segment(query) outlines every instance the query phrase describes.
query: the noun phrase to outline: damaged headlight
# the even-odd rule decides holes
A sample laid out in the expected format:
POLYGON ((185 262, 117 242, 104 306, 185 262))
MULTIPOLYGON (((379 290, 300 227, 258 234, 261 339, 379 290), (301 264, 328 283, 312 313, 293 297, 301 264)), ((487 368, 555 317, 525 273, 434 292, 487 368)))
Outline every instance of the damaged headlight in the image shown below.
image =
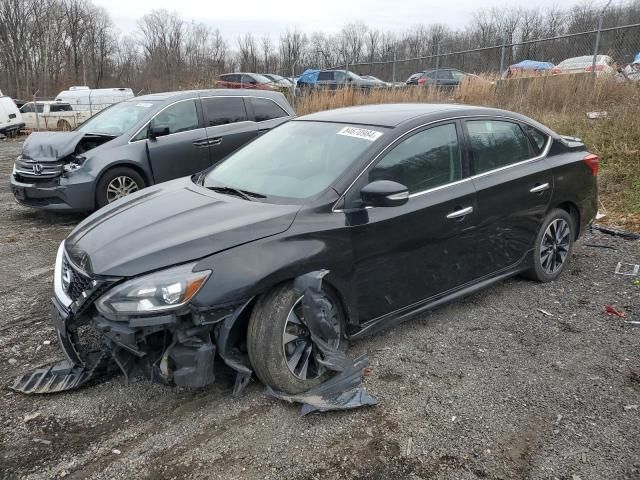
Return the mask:
POLYGON ((183 265, 154 273, 127 281, 111 289, 96 302, 97 309, 104 315, 109 316, 123 314, 142 314, 162 312, 179 308, 185 305, 199 290, 210 275, 211 270, 192 272, 193 264, 183 265))
POLYGON ((81 167, 84 163, 86 159, 86 157, 81 155, 74 155, 73 157, 72 155, 70 162, 66 163, 62 166, 66 173, 67 172, 72 172, 76 170, 81 167))

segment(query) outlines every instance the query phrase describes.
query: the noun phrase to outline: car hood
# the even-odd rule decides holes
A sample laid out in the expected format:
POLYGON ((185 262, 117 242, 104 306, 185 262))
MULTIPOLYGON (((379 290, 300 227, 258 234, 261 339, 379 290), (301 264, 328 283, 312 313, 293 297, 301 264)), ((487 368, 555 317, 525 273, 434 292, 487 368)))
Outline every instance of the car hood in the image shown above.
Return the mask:
POLYGON ((83 132, 35 132, 31 133, 24 143, 22 150, 22 158, 43 162, 55 162, 72 154, 78 144, 84 136, 83 132))
POLYGON ((91 274, 109 276, 128 277, 177 264, 199 259, 236 246, 283 232, 290 227, 300 206, 268 204, 215 193, 193 184, 189 178, 183 178, 155 186, 149 187, 99 210, 76 227, 65 242, 66 251, 73 262, 91 274))

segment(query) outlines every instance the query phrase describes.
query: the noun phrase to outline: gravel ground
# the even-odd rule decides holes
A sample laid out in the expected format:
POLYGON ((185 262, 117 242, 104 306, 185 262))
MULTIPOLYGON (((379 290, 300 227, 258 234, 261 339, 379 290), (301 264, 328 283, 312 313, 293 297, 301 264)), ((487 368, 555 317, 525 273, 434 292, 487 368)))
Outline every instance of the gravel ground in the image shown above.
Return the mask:
MULTIPOLYGON (((222 382, 197 392, 169 388, 139 380, 126 387, 120 377, 72 393, 30 397, 0 389, 0 478, 138 478, 331 479, 335 478, 410 479, 640 479, 640 361, 638 343, 640 327, 602 314, 604 304, 612 303, 628 313, 628 320, 640 320, 640 287, 613 273, 618 260, 640 264, 640 244, 597 233, 587 234, 576 247, 570 268, 559 281, 543 285, 516 278, 350 346, 350 354, 368 353, 374 371, 366 380, 367 389, 380 401, 378 407, 298 417, 299 407, 266 397, 259 382, 251 384, 244 398, 232 399, 230 383, 222 382)), ((9 386, 14 376, 61 358, 47 314, 56 247, 82 217, 41 213, 16 205, 8 187, 11 166, 21 144, 0 141, 0 312, 0 384, 9 386)))

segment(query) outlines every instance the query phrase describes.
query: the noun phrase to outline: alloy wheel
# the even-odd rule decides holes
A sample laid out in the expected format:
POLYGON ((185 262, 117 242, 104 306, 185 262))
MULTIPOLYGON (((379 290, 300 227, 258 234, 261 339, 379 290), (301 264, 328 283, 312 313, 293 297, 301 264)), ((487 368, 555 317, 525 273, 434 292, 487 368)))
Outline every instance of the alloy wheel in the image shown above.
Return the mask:
POLYGON ((135 180, 127 176, 118 176, 111 180, 107 186, 107 202, 109 203, 128 195, 138 190, 139 187, 135 180))
MULTIPOLYGON (((300 297, 293 306, 289 312, 283 333, 283 349, 288 367, 292 374, 298 378, 304 380, 311 380, 319 377, 326 371, 325 367, 318 362, 316 357, 318 353, 317 347, 312 340, 310 332, 305 322, 302 305, 302 297, 300 297)), ((329 345, 333 348, 338 348, 340 343, 341 330, 340 319, 336 306, 332 304, 331 313, 331 319, 334 330, 337 335, 336 339, 328 341, 329 345)))
POLYGON ((569 252, 571 231, 568 222, 561 218, 557 218, 549 224, 542 238, 540 250, 540 260, 543 270, 550 275, 556 273, 563 265, 569 252))

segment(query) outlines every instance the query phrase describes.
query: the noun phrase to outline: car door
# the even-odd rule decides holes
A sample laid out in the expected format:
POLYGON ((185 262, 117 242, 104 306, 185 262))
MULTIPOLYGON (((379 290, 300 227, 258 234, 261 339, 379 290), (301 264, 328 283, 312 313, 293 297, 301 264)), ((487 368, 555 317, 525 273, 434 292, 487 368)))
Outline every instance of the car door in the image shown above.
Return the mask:
POLYGON ((146 142, 149 159, 155 183, 161 182, 188 175, 205 169, 211 165, 207 134, 200 121, 198 99, 181 100, 166 107, 154 116, 149 125, 146 142), (152 135, 152 129, 166 127, 166 134, 159 136, 152 135))
POLYGON ((271 99, 259 97, 247 97, 246 100, 249 104, 253 119, 257 125, 257 134, 260 135, 281 124, 288 120, 289 114, 271 99))
POLYGON ((435 297, 463 284, 473 277, 472 258, 475 251, 474 236, 476 200, 472 180, 461 175, 463 154, 459 122, 452 121, 419 130, 400 140, 362 175, 351 190, 352 196, 345 205, 355 204, 360 189, 370 182, 378 180, 392 180, 407 186, 410 193, 408 203, 397 207, 371 207, 347 213, 347 221, 351 229, 355 281, 360 315, 363 321, 370 320, 423 300, 435 297))
POLYGON ((540 224, 547 210, 553 192, 553 175, 545 159, 550 139, 540 131, 536 133, 542 136, 542 143, 535 144, 517 121, 503 118, 484 118, 480 119, 469 119, 464 122, 468 139, 474 187, 477 191, 478 213, 478 253, 477 276, 481 277, 507 269, 521 261, 532 247, 540 224))
POLYGON ((250 120, 247 114, 246 99, 240 96, 215 96, 211 97, 205 97, 201 99, 209 151, 212 164, 216 163, 252 139, 257 135, 258 128, 256 123, 250 120))

